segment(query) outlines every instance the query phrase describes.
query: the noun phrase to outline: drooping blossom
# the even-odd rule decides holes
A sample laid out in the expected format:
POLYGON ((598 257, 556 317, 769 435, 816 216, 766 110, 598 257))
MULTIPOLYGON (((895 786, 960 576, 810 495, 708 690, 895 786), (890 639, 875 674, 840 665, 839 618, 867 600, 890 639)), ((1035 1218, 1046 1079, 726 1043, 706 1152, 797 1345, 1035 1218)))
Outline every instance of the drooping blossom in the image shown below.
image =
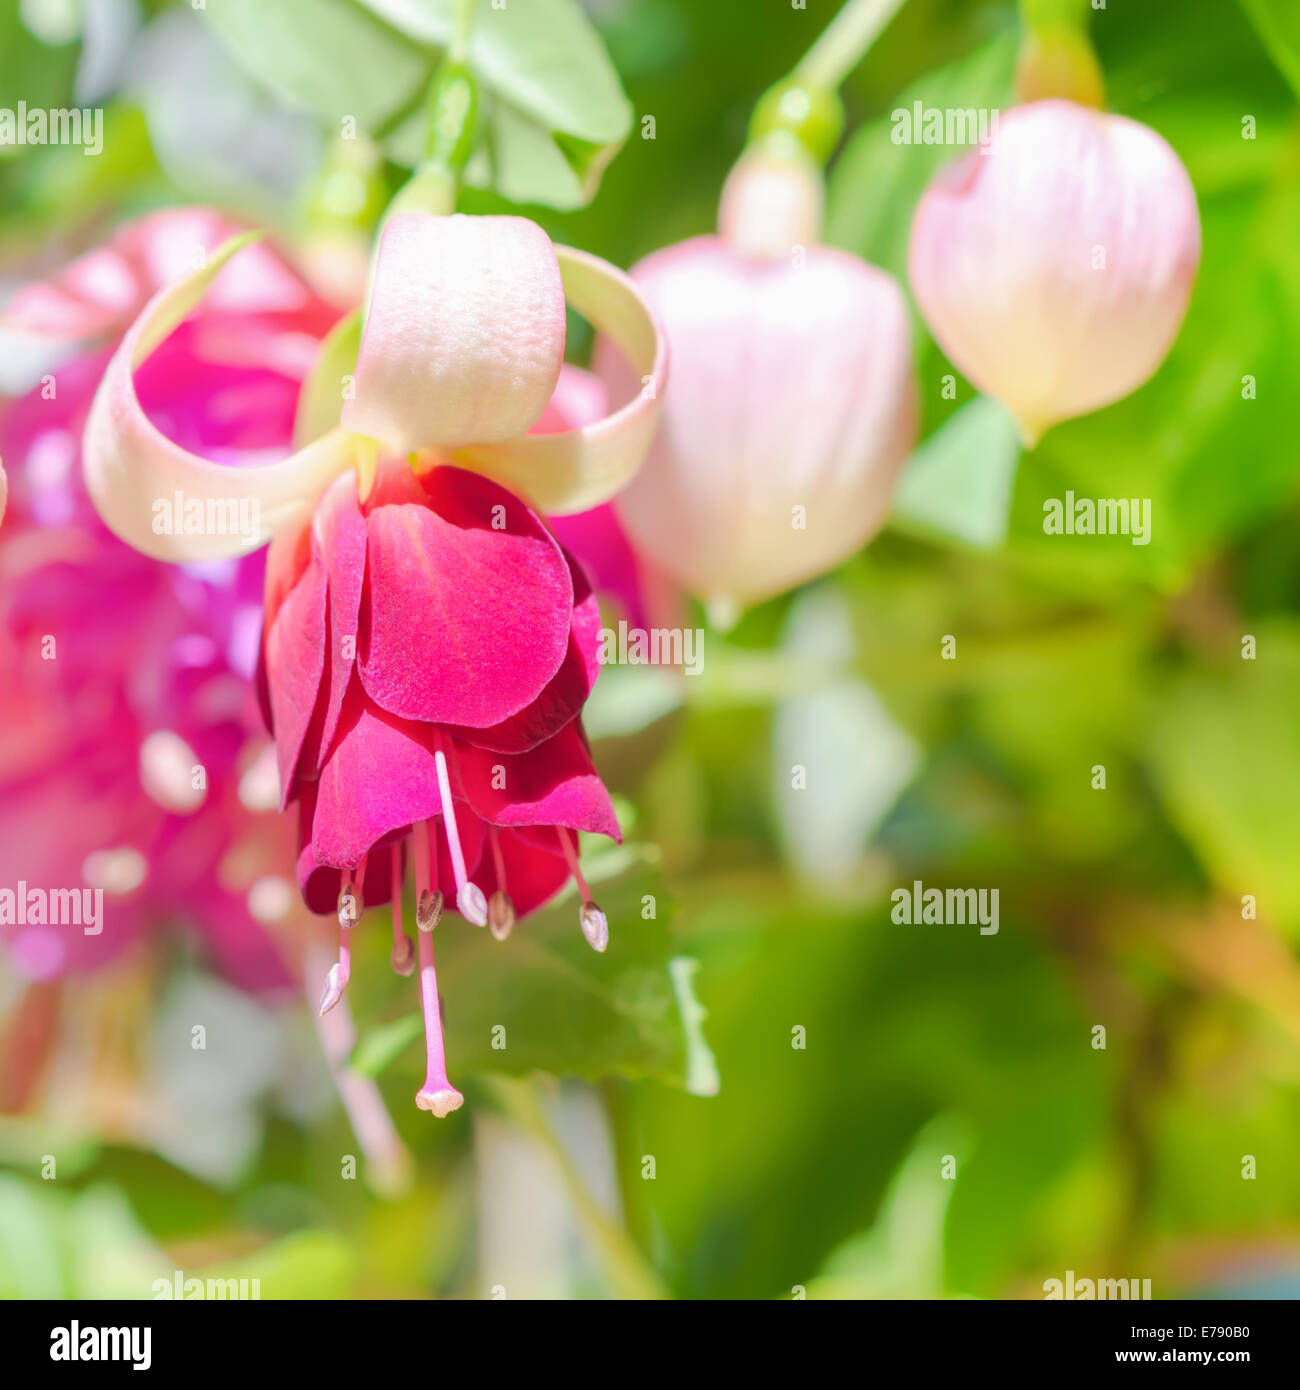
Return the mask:
POLYGON ((360 352, 338 425, 282 461, 237 471, 222 469, 152 429, 135 396, 133 371, 222 269, 222 257, 158 295, 136 322, 107 371, 86 430, 86 477, 109 526, 145 552, 173 560, 229 553, 232 543, 220 535, 157 537, 145 522, 147 499, 176 489, 215 500, 235 493, 260 505, 261 540, 273 537, 267 565, 262 688, 276 746, 282 801, 299 806, 299 887, 312 910, 339 914, 340 952, 321 999, 322 1013, 336 1005, 349 979, 351 937, 365 902, 393 904, 394 967, 410 974, 418 957, 429 1069, 416 1103, 443 1116, 463 1103, 446 1074, 432 936, 446 903, 504 939, 517 919, 574 879, 581 895, 580 923, 590 944, 604 950, 609 930, 580 873, 577 831, 619 835, 613 808, 592 764, 578 716, 596 672, 596 606, 585 574, 553 539, 538 513, 583 511, 606 500, 635 470, 652 434, 667 360, 656 324, 626 277, 593 257, 558 247, 524 218, 399 215, 390 219, 380 245, 360 352), (650 384, 610 416, 574 429, 529 434, 553 396, 563 364, 566 292, 573 306, 613 336, 650 384), (408 862, 416 880, 418 954, 402 930, 401 887, 408 862))
MULTIPOLYGON (((916 412, 906 304, 893 278, 849 253, 814 244, 820 217, 820 175, 805 157, 761 151, 744 156, 724 188, 719 236, 700 236, 650 255, 630 272, 663 321, 674 353, 674 386, 646 464, 614 505, 636 546, 684 588, 726 610, 780 593, 838 563, 868 540, 883 522, 896 479, 914 437, 916 412)), ((597 368, 615 390, 627 382, 624 362, 601 345, 597 368)))
POLYGON ((910 279, 919 307, 939 345, 974 384, 1009 408, 1030 444, 1053 424, 1103 407, 1135 391, 1154 373, 1169 351, 1184 318, 1200 256, 1200 226, 1195 194, 1186 170, 1163 137, 1135 121, 1063 100, 1043 100, 1016 107, 1002 117, 988 148, 963 157, 936 176, 919 203, 910 238, 910 279))

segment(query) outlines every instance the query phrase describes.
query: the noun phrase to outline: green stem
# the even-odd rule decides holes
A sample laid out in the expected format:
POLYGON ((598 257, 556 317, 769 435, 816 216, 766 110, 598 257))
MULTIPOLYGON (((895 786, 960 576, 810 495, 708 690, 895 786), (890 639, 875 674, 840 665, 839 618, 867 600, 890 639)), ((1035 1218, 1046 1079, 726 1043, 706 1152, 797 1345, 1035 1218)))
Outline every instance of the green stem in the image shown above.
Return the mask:
POLYGON ((457 0, 455 17, 456 23, 448 55, 454 61, 464 63, 468 55, 469 37, 478 0, 457 0))
POLYGON ((801 84, 815 90, 835 91, 863 57, 880 32, 886 27, 905 0, 848 0, 797 66, 793 75, 801 84))
POLYGON ((628 1235, 642 1254, 648 1257, 650 1236, 649 1211, 645 1197, 645 1183, 641 1179, 640 1149, 636 1142, 635 1124, 627 1083, 617 1078, 607 1078, 600 1084, 612 1140, 617 1178, 628 1235))
POLYGON ((563 1179, 580 1222, 589 1241, 601 1258, 608 1278, 620 1297, 630 1300, 659 1300, 668 1297, 667 1289, 625 1230, 609 1217, 592 1198, 581 1176, 547 1120, 533 1082, 495 1076, 489 1083, 503 1110, 551 1155, 563 1179))
POLYGON ((1068 27, 1087 33, 1091 11, 1088 0, 1020 0, 1019 6, 1022 24, 1031 31, 1053 30, 1068 27))

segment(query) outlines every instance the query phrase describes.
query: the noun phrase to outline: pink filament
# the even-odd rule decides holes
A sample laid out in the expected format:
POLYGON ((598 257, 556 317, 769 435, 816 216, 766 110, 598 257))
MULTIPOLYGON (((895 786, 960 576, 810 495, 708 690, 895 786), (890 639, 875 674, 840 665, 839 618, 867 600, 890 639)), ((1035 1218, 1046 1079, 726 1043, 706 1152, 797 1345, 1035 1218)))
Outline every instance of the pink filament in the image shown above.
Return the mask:
POLYGON ((556 827, 557 834, 569 869, 585 901, 591 901, 591 894, 580 867, 575 843, 571 843, 570 836, 574 833, 562 827, 556 827))

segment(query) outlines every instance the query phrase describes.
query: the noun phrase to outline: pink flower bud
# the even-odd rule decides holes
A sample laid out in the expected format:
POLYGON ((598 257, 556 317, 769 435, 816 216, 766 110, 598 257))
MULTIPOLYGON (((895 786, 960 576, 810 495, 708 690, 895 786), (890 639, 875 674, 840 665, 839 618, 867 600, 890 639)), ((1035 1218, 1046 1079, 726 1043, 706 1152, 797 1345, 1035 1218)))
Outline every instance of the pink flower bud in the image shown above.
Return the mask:
POLYGON ((1055 99, 1026 104, 1005 114, 988 149, 969 154, 937 175, 920 202, 911 233, 910 280, 922 314, 946 355, 983 391, 1001 401, 1014 414, 1030 444, 1053 424, 1112 403, 1143 385, 1164 359, 1183 320, 1200 255, 1200 226, 1195 196, 1187 171, 1162 137, 1135 121, 1055 99))
MULTIPOLYGON (((847 253, 816 245, 791 244, 791 235, 815 232, 816 212, 807 171, 790 164, 785 188, 779 160, 747 155, 727 185, 722 212, 723 237, 701 236, 653 254, 631 273, 665 327, 673 356, 673 382, 662 403, 661 427, 645 464, 614 505, 637 548, 685 589, 725 609, 775 595, 831 567, 858 549, 882 525, 898 473, 914 439, 915 411, 908 316, 903 294, 892 277, 847 253)), ((602 342, 596 366, 615 392, 626 392, 627 369, 602 342)))

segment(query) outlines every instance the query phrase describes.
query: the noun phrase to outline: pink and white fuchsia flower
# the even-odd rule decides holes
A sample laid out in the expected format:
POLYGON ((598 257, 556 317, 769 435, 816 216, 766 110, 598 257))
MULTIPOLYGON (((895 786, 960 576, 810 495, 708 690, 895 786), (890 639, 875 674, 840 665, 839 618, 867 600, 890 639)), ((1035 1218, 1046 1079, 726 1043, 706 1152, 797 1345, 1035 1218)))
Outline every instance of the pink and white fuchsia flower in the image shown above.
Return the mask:
POLYGON ((1154 373, 1168 352, 1184 318, 1200 256, 1200 224, 1193 186, 1177 155, 1157 133, 1132 120, 1061 100, 1044 100, 1017 107, 1002 117, 989 149, 967 155, 938 174, 920 201, 911 232, 910 279, 920 310, 941 348, 975 385, 1007 406, 1031 445, 1050 425, 1103 407, 1135 391, 1154 373))
MULTIPOLYGON (((827 570, 861 547, 884 522, 898 474, 915 438, 916 406, 907 308, 901 288, 888 274, 845 252, 813 244, 820 218, 820 174, 807 158, 758 152, 745 155, 724 189, 719 236, 702 236, 651 254, 631 274, 664 322, 674 356, 674 387, 646 464, 615 504, 635 544, 688 591, 727 609, 775 595, 827 570)), ((602 350, 597 367, 614 388, 627 389, 623 358, 602 350)))
POLYGON ((332 1008, 348 982, 351 936, 364 900, 393 903, 394 967, 410 974, 416 955, 402 930, 400 900, 406 861, 413 863, 428 1071, 416 1103, 441 1117, 463 1103, 446 1075, 432 936, 447 892, 464 918, 505 938, 517 917, 548 900, 572 877, 582 892, 581 929, 595 949, 604 950, 609 931, 581 876, 577 831, 619 836, 612 805, 590 759, 579 715, 596 672, 598 614, 586 578, 537 515, 582 511, 608 500, 634 473, 653 435, 667 354, 653 317, 626 276, 594 257, 552 244, 539 227, 523 218, 403 215, 390 219, 380 245, 360 353, 338 424, 285 460, 230 471, 160 434, 140 408, 134 371, 184 318, 241 243, 235 242, 151 300, 109 365, 85 430, 86 475, 91 495, 110 528, 140 550, 169 561, 215 558, 269 541, 261 685, 277 748, 283 800, 300 806, 299 884, 310 908, 338 913, 341 947, 320 1007, 332 1008), (527 433, 547 408, 563 368, 566 293, 572 306, 618 343, 646 387, 605 418, 567 431, 527 433), (152 501, 177 494, 204 502, 255 501, 256 535, 156 533, 150 523, 152 501))

